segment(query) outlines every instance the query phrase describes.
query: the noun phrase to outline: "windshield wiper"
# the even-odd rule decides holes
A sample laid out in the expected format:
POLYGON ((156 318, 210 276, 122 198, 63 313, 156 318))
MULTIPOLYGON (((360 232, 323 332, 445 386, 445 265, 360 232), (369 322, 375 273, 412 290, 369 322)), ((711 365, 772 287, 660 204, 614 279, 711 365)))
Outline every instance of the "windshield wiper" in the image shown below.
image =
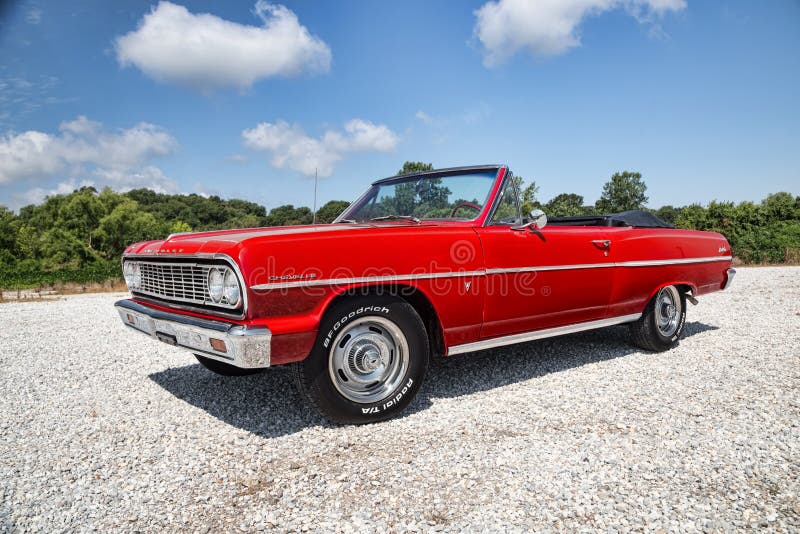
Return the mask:
POLYGON ((338 221, 338 223, 342 223, 357 224, 357 221, 353 219, 342 219, 338 221))
POLYGON ((418 218, 411 216, 390 214, 390 215, 381 216, 370 219, 371 221, 394 220, 404 220, 412 222, 416 224, 420 224, 421 220, 418 218))

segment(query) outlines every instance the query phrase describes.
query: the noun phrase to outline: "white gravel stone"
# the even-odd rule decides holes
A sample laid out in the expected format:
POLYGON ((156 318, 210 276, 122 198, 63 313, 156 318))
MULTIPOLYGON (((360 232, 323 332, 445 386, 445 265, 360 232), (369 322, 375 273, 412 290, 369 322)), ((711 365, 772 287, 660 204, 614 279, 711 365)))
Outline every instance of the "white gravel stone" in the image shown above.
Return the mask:
POLYGON ((200 532, 270 530, 359 532, 484 531, 725 531, 754 528, 788 532, 800 527, 800 267, 740 269, 731 290, 703 297, 698 307, 690 307, 684 339, 675 350, 658 354, 645 353, 630 346, 624 326, 448 359, 435 366, 406 416, 381 424, 358 427, 331 427, 301 402, 283 369, 245 378, 218 378, 195 363, 192 355, 124 329, 111 304, 122 295, 73 296, 52 302, 0 303, 0 531, 183 531, 200 532))

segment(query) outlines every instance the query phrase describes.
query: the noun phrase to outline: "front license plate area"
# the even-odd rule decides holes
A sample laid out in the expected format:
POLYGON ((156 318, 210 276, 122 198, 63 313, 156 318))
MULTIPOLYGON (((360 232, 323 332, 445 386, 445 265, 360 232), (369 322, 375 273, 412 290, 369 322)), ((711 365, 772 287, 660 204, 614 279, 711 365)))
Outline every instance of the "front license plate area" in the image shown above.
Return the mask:
POLYGON ((177 339, 175 335, 169 334, 162 332, 156 332, 156 337, 161 341, 167 343, 171 345, 177 345, 177 339))

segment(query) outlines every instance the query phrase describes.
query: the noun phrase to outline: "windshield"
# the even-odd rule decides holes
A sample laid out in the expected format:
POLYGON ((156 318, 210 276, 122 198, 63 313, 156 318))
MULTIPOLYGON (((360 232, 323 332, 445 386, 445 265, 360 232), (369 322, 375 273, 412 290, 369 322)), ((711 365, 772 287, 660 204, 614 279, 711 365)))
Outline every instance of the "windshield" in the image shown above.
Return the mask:
POLYGON ((413 176, 373 185, 368 192, 342 215, 340 221, 401 220, 472 220, 479 215, 488 199, 496 174, 494 170, 490 171, 441 176, 413 176))

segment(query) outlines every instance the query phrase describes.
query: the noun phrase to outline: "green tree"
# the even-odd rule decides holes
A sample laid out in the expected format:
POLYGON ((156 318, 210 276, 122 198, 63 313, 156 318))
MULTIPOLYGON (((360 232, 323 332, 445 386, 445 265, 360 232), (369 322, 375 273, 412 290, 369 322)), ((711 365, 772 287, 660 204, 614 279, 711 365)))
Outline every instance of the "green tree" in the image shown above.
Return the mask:
POLYGON ((266 218, 267 226, 274 226, 297 225, 311 224, 313 217, 311 209, 306 207, 300 207, 296 208, 292 205, 283 205, 272 209, 266 218))
POLYGON ((85 187, 67 196, 65 201, 59 209, 57 221, 58 226, 69 231, 76 237, 86 244, 88 248, 92 248, 92 232, 97 226, 100 220, 106 213, 104 204, 98 196, 97 191, 91 187, 85 187))
POLYGON ((531 210, 542 207, 537 198, 539 188, 533 179, 526 187, 524 178, 520 176, 514 175, 513 178, 520 195, 520 206, 523 217, 527 217, 531 210))
POLYGON ((778 192, 770 195, 763 200, 761 204, 764 210, 764 214, 767 219, 773 221, 787 221, 796 217, 795 208, 795 199, 791 194, 784 192, 778 192))
POLYGON ((18 231, 16 238, 16 249, 20 258, 25 259, 35 259, 37 255, 39 238, 37 229, 30 225, 23 224, 18 231))
POLYGON ((6 250, 13 254, 16 242, 18 230, 20 225, 15 214, 4 206, 0 206, 0 250, 6 250))
POLYGON ((169 232, 170 234, 174 234, 192 232, 191 226, 184 222, 180 220, 176 220, 171 226, 169 232))
POLYGON ((97 259, 94 253, 87 246, 85 242, 66 229, 58 227, 54 227, 44 232, 39 242, 39 249, 41 256, 41 268, 46 271, 50 271, 66 269, 78 269, 97 259))
POLYGON ((646 193, 647 187, 642 178, 641 174, 637 172, 624 171, 615 173, 608 182, 604 185, 602 194, 600 198, 596 203, 596 209, 602 213, 612 213, 630 210, 641 209, 647 204, 648 200, 646 193))
POLYGON ((414 173, 429 171, 433 170, 433 164, 429 163, 409 161, 406 161, 398 172, 397 175, 409 174, 414 173))
POLYGON ((670 205, 666 205, 658 209, 653 212, 657 217, 670 224, 675 224, 676 220, 680 214, 683 208, 676 208, 670 205))
POLYGON ((317 223, 330 223, 343 212, 350 204, 350 202, 337 200, 332 200, 323 205, 317 212, 317 223))
POLYGON ((584 197, 580 195, 572 193, 563 193, 558 195, 545 204, 544 211, 549 217, 572 216, 584 215, 585 211, 583 205, 584 197))
POLYGON ((137 202, 133 200, 127 199, 122 202, 110 213, 100 220, 96 233, 97 249, 102 252, 105 257, 110 259, 119 256, 127 245, 135 242, 163 237, 163 228, 151 213, 141 210, 137 202))

